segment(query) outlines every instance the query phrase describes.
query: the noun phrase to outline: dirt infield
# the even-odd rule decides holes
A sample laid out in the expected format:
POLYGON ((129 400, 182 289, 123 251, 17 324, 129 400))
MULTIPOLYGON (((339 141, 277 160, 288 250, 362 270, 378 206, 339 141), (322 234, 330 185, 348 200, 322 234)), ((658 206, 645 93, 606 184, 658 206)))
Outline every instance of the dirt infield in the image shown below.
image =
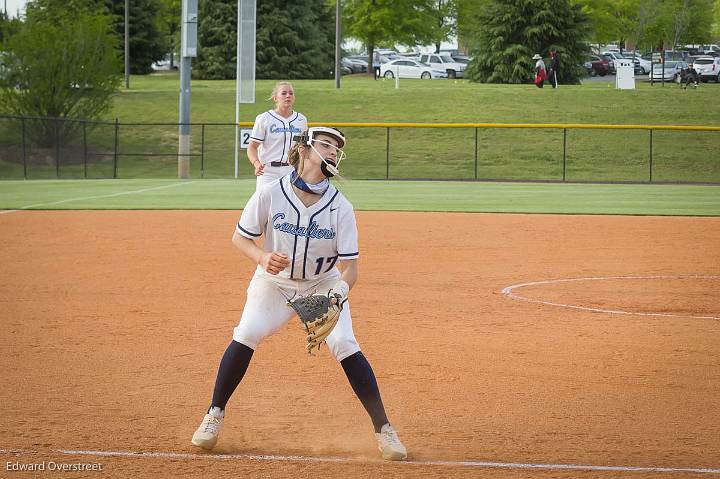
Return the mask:
POLYGON ((0 306, 2 366, 0 397, 0 477, 43 476, 12 470, 25 464, 100 464, 102 471, 44 473, 64 477, 454 477, 515 478, 720 477, 720 218, 571 216, 360 212, 360 279, 351 296, 356 334, 376 373, 387 409, 409 451, 412 464, 388 464, 378 459, 370 422, 336 362, 323 350, 319 357, 307 357, 298 323, 293 322, 258 348, 246 376, 229 405, 226 424, 215 452, 205 455, 190 445, 190 438, 210 399, 217 365, 240 315, 253 266, 229 243, 238 211, 85 211, 23 212, 0 215, 0 306), (592 470, 584 466, 619 466, 618 470, 592 470), (509 286, 520 299, 501 293, 509 286))

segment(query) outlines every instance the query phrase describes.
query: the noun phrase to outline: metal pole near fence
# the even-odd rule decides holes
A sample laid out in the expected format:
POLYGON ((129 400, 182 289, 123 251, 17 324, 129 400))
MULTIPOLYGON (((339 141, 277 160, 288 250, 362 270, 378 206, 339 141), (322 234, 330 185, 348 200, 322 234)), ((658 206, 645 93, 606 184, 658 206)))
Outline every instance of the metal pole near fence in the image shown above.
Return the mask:
POLYGON ((86 127, 87 123, 84 121, 82 122, 83 128, 83 162, 84 178, 87 179, 87 172, 88 166, 87 162, 88 158, 87 151, 87 142, 86 127))
POLYGON ((653 163, 653 131, 651 128, 649 131, 649 182, 652 183, 653 163))
POLYGON ((390 153, 390 127, 386 128, 386 179, 389 179, 390 154, 390 153))
POLYGON ((115 122, 114 133, 115 131, 114 140, 114 144, 113 167, 113 178, 116 179, 117 177, 118 155, 118 147, 119 125, 119 119, 116 117, 115 122))
POLYGON ((56 177, 59 178, 60 176, 60 147, 59 124, 59 119, 56 119, 54 123, 55 125, 55 143, 56 165, 56 177))
POLYGON ((562 181, 565 182, 566 180, 566 136, 567 130, 565 127, 563 130, 563 160, 562 177, 562 181))
MULTIPOLYGON (((205 124, 202 124, 201 127, 201 178, 204 178, 204 155, 205 147, 204 149, 205 143, 205 124)), ((237 131, 237 126, 236 129, 237 131)))
POLYGON ((24 116, 21 120, 22 130, 22 147, 23 165, 24 179, 27 179, 27 163, 26 140, 26 126, 25 119, 24 116))
POLYGON ((478 180, 478 127, 473 130, 475 131, 474 152, 474 179, 478 180))

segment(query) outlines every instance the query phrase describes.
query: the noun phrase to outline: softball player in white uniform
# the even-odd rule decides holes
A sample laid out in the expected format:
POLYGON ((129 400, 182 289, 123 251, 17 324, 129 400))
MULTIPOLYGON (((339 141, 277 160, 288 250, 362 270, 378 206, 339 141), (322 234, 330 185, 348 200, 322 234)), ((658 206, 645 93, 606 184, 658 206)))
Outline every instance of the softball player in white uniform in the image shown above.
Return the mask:
POLYGON ((282 177, 294 171, 288 162, 288 155, 294 143, 293 138, 308 129, 306 116, 293 110, 295 99, 294 90, 291 84, 287 82, 279 82, 274 88, 270 98, 275 102, 275 108, 260 114, 256 117, 250 138, 250 142, 247 152, 249 160, 253 165, 257 179, 256 187, 258 190, 264 185, 282 177))
POLYGON ((317 292, 326 293, 331 290, 344 298, 344 305, 338 323, 327 339, 328 350, 341 365, 354 391, 372 420, 379 449, 386 460, 404 460, 408 453, 387 418, 372 368, 363 354, 353 333, 348 294, 358 277, 357 259, 359 255, 356 223, 352 205, 327 179, 338 173, 338 166, 344 155, 345 138, 337 129, 316 126, 298 137, 298 144, 290 153, 291 174, 258 189, 248 202, 236 226, 232 242, 258 265, 247 291, 247 300, 239 323, 233 332, 233 338, 224 354, 219 367, 212 400, 207 413, 192 439, 194 445, 207 449, 214 448, 224 421, 226 404, 244 375, 254 352, 265 338, 280 329, 295 315, 286 302, 290 297, 317 292), (254 241, 264 235, 263 247, 258 246, 254 241))

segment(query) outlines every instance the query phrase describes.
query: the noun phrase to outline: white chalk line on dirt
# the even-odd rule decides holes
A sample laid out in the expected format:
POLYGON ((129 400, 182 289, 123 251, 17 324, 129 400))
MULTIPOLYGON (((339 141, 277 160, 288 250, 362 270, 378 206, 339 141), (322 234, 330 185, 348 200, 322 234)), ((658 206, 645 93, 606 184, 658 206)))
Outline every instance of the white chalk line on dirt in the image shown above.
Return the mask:
POLYGON ((106 198, 128 195, 145 193, 146 192, 170 188, 187 185, 194 183, 196 181, 185 181, 166 185, 136 190, 131 190, 108 194, 73 198, 61 200, 53 202, 40 203, 31 205, 27 205, 17 209, 0 211, 0 214, 6 214, 46 206, 51 206, 70 202, 106 198))
POLYGON ((502 289, 501 293, 512 299, 534 303, 579 310, 612 314, 657 317, 674 317, 702 319, 720 320, 719 316, 705 316, 650 312, 637 312, 599 308, 595 308, 576 305, 566 304, 529 298, 513 293, 513 290, 529 286, 563 283, 568 282, 615 280, 633 280, 666 279, 670 280, 677 279, 708 279, 715 280, 720 279, 720 276, 684 275, 668 275, 666 276, 620 276, 598 277, 574 278, 539 281, 524 283, 508 286, 502 289))
MULTIPOLYGON (((387 461, 359 459, 358 458, 286 455, 219 454, 204 454, 156 452, 105 451, 95 450, 67 450, 62 449, 46 451, 45 454, 57 454, 75 456, 146 458, 201 460, 243 460, 273 462, 345 463, 387 464, 387 461)), ((608 466, 572 464, 552 464, 514 463, 479 461, 423 461, 410 460, 392 463, 398 465, 463 467, 517 469, 599 471, 627 472, 631 471, 655 473, 697 473, 720 474, 720 468, 682 467, 608 466)), ((41 451, 32 451, 20 449, 0 449, 0 454, 7 455, 40 455, 41 451)))

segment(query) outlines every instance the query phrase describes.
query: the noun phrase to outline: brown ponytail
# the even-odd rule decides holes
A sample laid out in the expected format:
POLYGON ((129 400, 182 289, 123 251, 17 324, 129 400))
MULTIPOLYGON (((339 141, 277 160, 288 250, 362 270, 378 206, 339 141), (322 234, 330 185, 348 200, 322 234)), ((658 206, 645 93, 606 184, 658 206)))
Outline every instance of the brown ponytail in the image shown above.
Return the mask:
POLYGON ((302 143, 298 142, 290 149, 288 156, 288 161, 291 166, 295 169, 298 175, 301 175, 303 171, 304 161, 304 157, 299 149, 303 148, 303 152, 307 151, 302 143))

